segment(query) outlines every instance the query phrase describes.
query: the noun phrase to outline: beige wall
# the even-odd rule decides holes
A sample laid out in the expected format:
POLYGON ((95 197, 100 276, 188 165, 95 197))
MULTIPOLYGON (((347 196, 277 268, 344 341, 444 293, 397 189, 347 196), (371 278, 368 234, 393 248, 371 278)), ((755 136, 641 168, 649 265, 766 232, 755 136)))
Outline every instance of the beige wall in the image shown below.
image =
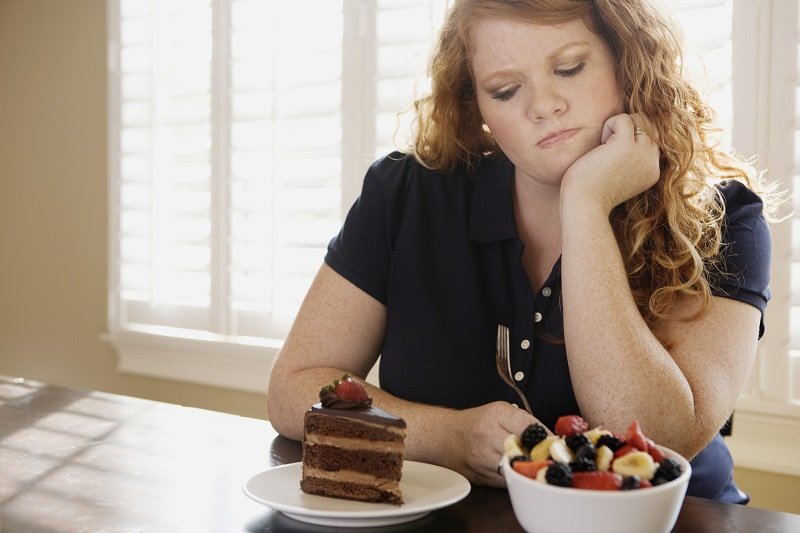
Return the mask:
POLYGON ((153 379, 117 374, 115 352, 98 338, 106 330, 107 174, 106 139, 105 0, 0 0, 0 374, 20 376, 57 384, 115 392, 263 418, 265 414, 264 396, 153 379))
MULTIPOLYGON (((264 416, 263 396, 123 375, 116 372, 116 354, 98 338, 105 330, 106 304, 106 193, 105 0, 0 0, 0 373, 82 388, 97 389, 258 417, 264 416)), ((737 475, 741 486, 752 495, 755 506, 800 513, 800 478, 740 470, 737 475)))

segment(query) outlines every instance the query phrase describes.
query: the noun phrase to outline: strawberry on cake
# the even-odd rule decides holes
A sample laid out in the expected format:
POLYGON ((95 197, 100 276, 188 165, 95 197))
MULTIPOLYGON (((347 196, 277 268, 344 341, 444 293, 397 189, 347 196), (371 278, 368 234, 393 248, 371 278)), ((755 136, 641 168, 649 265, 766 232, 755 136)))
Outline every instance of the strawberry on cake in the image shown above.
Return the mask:
POLYGON ((362 383, 348 373, 320 390, 320 402, 312 406, 305 414, 304 427, 301 489, 306 493, 331 497, 369 502, 383 502, 399 505, 403 503, 400 483, 403 461, 406 424, 404 420, 372 405, 372 401, 362 383))

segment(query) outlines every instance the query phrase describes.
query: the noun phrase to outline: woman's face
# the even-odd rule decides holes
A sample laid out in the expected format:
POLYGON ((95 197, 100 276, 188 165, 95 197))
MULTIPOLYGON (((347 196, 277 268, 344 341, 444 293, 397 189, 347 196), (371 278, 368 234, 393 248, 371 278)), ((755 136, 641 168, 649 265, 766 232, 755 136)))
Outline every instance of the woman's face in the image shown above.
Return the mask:
POLYGON ((616 81, 614 59, 605 41, 587 27, 581 19, 553 26, 540 25, 505 19, 480 19, 474 24, 470 35, 474 49, 472 64, 478 105, 484 120, 501 149, 515 165, 518 173, 547 185, 560 185, 564 173, 575 160, 599 145, 603 124, 609 117, 623 112, 624 106, 616 81))

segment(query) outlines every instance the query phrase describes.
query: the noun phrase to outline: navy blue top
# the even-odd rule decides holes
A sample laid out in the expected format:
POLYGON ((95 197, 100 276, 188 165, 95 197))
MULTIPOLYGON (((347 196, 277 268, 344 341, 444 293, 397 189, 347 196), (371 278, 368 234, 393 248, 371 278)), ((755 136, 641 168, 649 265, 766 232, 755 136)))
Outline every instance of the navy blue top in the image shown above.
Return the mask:
MULTIPOLYGON (((535 294, 521 262, 523 245, 516 228, 512 203, 513 165, 503 156, 486 159, 472 175, 462 171, 442 173, 426 169, 409 156, 394 153, 375 162, 366 174, 361 194, 349 212, 339 234, 331 240, 325 260, 331 268, 387 307, 387 324, 381 352, 380 383, 383 390, 407 400, 461 409, 501 400, 515 403, 520 400, 498 375, 494 362, 497 324, 510 326, 512 372, 525 374, 518 385, 523 389, 536 417, 551 428, 560 415, 580 413, 571 384, 563 336, 563 317, 560 304, 561 282, 560 259, 539 291, 535 294)), ((769 295, 770 236, 761 212, 761 200, 744 186, 734 182, 721 187, 727 204, 723 271, 731 274, 718 277, 716 294, 750 303, 762 312, 762 328, 753 335, 763 334, 763 314, 769 295)), ((747 498, 729 485, 733 466, 725 443, 719 438, 695 460, 698 481, 691 484, 688 493, 710 498, 742 502, 747 498)))

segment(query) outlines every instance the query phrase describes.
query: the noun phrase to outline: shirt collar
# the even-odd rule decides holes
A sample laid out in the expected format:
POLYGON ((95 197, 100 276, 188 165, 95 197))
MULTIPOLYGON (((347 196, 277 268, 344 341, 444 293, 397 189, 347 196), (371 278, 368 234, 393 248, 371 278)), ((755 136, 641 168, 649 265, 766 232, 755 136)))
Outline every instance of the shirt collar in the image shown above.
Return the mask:
POLYGON ((469 233, 472 240, 479 242, 489 242, 516 238, 518 236, 513 211, 513 188, 514 166, 503 154, 494 157, 486 158, 482 163, 475 176, 475 184, 471 207, 469 233))

